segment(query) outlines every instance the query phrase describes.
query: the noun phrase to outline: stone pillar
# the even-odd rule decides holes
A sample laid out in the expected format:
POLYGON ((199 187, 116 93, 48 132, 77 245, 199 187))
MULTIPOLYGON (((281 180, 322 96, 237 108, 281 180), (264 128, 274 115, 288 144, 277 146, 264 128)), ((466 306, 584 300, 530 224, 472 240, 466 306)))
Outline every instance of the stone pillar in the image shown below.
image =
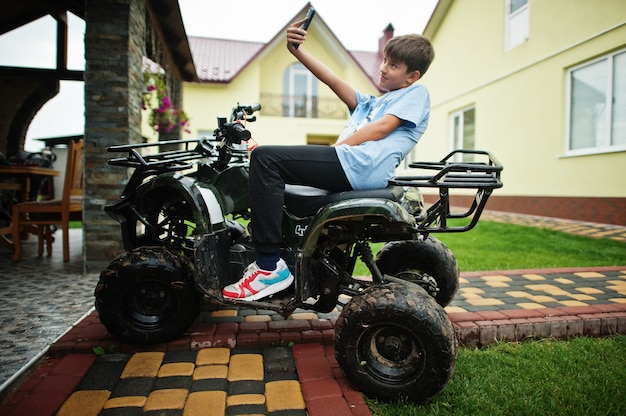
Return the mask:
POLYGON ((143 86, 142 57, 145 53, 146 13, 144 0, 85 0, 86 33, 85 38, 86 67, 85 72, 85 192, 83 219, 85 272, 90 273, 100 273, 115 256, 123 252, 120 228, 119 224, 108 217, 103 210, 104 206, 118 198, 129 178, 129 173, 125 168, 109 166, 107 161, 113 154, 106 152, 107 146, 141 142, 141 105, 143 86))

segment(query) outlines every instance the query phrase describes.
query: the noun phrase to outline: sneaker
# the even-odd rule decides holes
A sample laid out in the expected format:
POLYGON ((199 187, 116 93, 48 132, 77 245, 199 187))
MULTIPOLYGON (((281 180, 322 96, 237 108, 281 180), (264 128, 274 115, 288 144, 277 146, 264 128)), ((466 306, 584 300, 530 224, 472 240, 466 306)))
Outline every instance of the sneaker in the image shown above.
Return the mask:
POLYGON ((245 270, 241 279, 236 283, 226 286, 222 292, 225 298, 251 301, 263 298, 281 291, 289 287, 292 283, 294 278, 284 260, 280 259, 277 263, 277 267, 272 271, 267 271, 259 268, 255 262, 251 263, 245 270))

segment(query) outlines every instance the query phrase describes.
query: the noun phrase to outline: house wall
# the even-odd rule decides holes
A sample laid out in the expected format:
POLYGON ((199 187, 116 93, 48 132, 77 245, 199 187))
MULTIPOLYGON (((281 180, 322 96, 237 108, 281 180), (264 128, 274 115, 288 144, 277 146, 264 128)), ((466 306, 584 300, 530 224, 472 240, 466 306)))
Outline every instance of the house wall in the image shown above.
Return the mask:
POLYGON ((615 207, 626 207, 626 151, 570 157, 566 155, 567 91, 568 69, 598 56, 626 47, 626 3, 619 1, 588 2, 583 0, 569 1, 530 2, 530 20, 529 39, 515 48, 504 52, 504 1, 453 1, 441 25, 431 36, 437 56, 423 81, 431 93, 432 110, 429 128, 418 150, 421 157, 443 155, 451 149, 449 115, 472 104, 476 109, 476 148, 492 151, 504 166, 503 177, 504 187, 495 192, 487 207, 532 214, 571 217, 575 211, 586 212, 573 218, 592 221, 601 217, 607 222, 626 224, 626 214, 618 212, 608 217, 596 213, 603 206, 610 212, 615 207))
MULTIPOLYGON (((216 117, 219 115, 227 117, 235 103, 250 104, 258 102, 263 106, 263 94, 279 95, 283 94, 283 75, 288 66, 298 61, 287 50, 282 36, 270 44, 228 84, 208 83, 184 83, 183 107, 191 119, 191 133, 184 135, 188 138, 196 137, 199 131, 211 131, 217 127, 216 117)), ((262 109, 257 114, 257 122, 248 124, 254 140, 260 145, 267 144, 306 144, 312 138, 323 138, 334 141, 341 131, 348 117, 347 109, 343 119, 308 118, 267 116, 262 109)), ((378 95, 376 88, 343 49, 336 44, 328 44, 321 41, 323 34, 316 30, 309 30, 306 48, 341 77, 349 81, 354 88, 363 93, 378 95)), ((335 94, 327 86, 320 82, 318 92, 320 98, 334 98, 335 94)))

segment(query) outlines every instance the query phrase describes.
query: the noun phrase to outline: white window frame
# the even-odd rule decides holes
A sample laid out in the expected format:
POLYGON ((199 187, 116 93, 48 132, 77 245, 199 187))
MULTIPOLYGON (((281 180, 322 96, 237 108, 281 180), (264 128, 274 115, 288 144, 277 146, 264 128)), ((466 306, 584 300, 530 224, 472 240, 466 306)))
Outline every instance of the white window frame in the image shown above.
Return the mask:
MULTIPOLYGON (((623 49, 604 55, 571 68, 567 71, 566 118, 565 156, 576 156, 626 151, 626 144, 612 144, 613 136, 612 126, 613 120, 614 84, 615 71, 614 70, 614 58, 618 55, 626 53, 626 49, 623 49), (594 146, 576 149, 572 149, 571 135, 572 133, 572 101, 573 97, 572 84, 573 79, 572 74, 576 71, 599 63, 603 61, 607 61, 607 71, 608 69, 606 88, 604 92, 606 93, 605 110, 607 114, 603 131, 606 133, 603 137, 596 137, 596 142, 594 146)), ((626 80, 621 81, 626 83, 626 80)))
MULTIPOLYGON (((475 150, 476 140, 476 105, 471 105, 450 113, 449 118, 449 143, 450 151, 458 149, 466 149, 465 137, 463 128, 465 123, 465 114, 472 109, 474 112, 474 146, 470 150, 475 150), (457 118, 460 122, 456 122, 457 118)), ((474 158, 470 155, 463 156, 459 154, 455 156, 454 160, 458 162, 465 161, 470 161, 474 158)))
POLYGON ((505 41, 504 50, 508 51, 525 42, 529 37, 529 10, 530 0, 527 0, 526 4, 514 11, 510 13, 512 0, 505 0, 505 41))
POLYGON ((295 87, 296 77, 303 76, 306 78, 306 93, 305 104, 306 110, 304 116, 306 118, 312 118, 314 113, 314 106, 317 102, 316 98, 318 89, 317 86, 317 80, 309 70, 300 63, 291 64, 287 69, 287 73, 288 79, 287 84, 287 91, 283 92, 288 96, 288 116, 291 117, 301 116, 297 115, 296 109, 296 105, 300 103, 299 97, 294 95, 295 87))

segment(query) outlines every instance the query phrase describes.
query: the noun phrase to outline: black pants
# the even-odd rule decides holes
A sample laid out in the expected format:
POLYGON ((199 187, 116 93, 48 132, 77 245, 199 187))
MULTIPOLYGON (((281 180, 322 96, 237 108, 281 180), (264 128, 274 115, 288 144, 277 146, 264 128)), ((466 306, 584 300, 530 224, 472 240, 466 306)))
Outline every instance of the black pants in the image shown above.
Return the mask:
POLYGON ((345 174, 333 147, 320 145, 282 146, 276 146, 266 145, 257 147, 251 154, 249 179, 252 221, 251 225, 253 242, 258 253, 275 253, 279 251, 282 239, 282 214, 284 202, 284 192, 285 184, 307 185, 336 192, 351 190, 352 188, 345 174))

